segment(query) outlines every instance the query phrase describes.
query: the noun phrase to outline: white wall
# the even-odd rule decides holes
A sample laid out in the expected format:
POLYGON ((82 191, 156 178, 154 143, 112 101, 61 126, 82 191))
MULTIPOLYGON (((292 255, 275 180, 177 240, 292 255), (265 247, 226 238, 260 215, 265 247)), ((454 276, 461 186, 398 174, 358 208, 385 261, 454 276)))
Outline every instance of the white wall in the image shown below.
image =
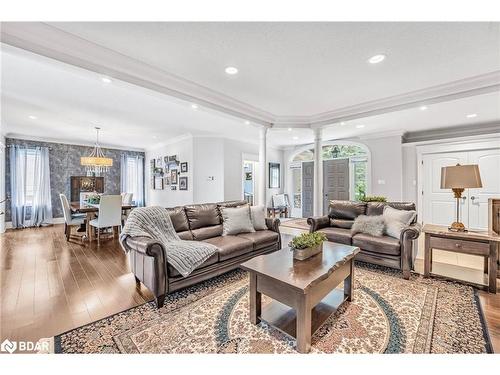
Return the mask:
POLYGON ((403 167, 402 156, 402 138, 399 136, 392 136, 376 138, 370 138, 359 140, 359 142, 365 144, 369 149, 371 153, 371 190, 370 195, 385 196, 388 201, 400 201, 403 199, 402 184, 403 179, 402 174, 403 167))
POLYGON ((194 172, 193 183, 193 199, 194 203, 218 202, 225 200, 224 195, 225 174, 224 167, 224 140, 221 138, 205 137, 193 138, 193 168, 194 172))
MULTIPOLYGON (((228 139, 220 137, 190 137, 146 151, 146 205, 158 205, 166 207, 189 204, 243 199, 243 154, 258 155, 258 144, 228 139), (151 188, 149 165, 150 159, 174 154, 178 155, 178 159, 182 162, 188 161, 188 173, 181 176, 188 175, 188 191, 170 190, 170 186, 166 186, 166 190, 155 190, 151 188)), ((268 147, 267 154, 268 162, 276 162, 281 164, 281 181, 280 188, 272 189, 267 188, 268 184, 266 182, 266 200, 269 205, 273 194, 283 193, 284 173, 283 151, 268 147)), ((266 165, 266 174, 269 169, 266 165)))
POLYGON ((145 174, 145 180, 146 204, 149 206, 158 205, 164 207, 173 207, 173 206, 189 204, 193 203, 193 171, 195 166, 193 164, 193 137, 185 137, 187 138, 146 151, 145 174), (188 162, 188 173, 184 173, 179 176, 188 176, 188 190, 183 191, 179 190, 177 184, 177 190, 173 191, 166 185, 164 190, 154 190, 151 186, 150 159, 167 156, 170 155, 177 155, 180 162, 188 162))

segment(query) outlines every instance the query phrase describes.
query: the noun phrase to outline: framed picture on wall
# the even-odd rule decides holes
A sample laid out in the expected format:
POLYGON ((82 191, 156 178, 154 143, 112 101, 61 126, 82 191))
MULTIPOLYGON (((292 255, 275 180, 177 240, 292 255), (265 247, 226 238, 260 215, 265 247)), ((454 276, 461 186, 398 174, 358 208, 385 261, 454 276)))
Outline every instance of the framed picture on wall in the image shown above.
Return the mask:
POLYGON ((175 170, 171 170, 171 183, 172 185, 176 185, 178 182, 178 174, 177 170, 173 169, 175 170))
POLYGON ((271 163, 270 161, 269 166, 269 188, 280 188, 280 182, 281 178, 280 173, 280 164, 278 163, 271 163))
POLYGON ((180 177, 179 180, 179 190, 188 190, 188 178, 186 177, 180 177))
POLYGON ((182 162, 180 165, 180 171, 183 173, 187 173, 188 171, 188 163, 186 162, 182 162))
POLYGON ((158 176, 154 178, 154 189, 157 190, 163 190, 164 188, 164 183, 163 177, 158 176))

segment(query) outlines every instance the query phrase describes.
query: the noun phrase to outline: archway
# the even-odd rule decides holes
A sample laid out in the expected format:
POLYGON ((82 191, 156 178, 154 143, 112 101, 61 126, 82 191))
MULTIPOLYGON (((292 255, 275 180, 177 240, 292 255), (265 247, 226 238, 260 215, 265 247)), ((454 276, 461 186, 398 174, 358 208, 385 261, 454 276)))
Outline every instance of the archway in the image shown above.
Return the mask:
MULTIPOLYGON (((336 186, 327 186, 332 183, 331 180, 325 179, 323 190, 325 194, 324 200, 325 212, 328 206, 328 200, 334 197, 333 199, 340 199, 359 200, 370 193, 371 171, 371 153, 367 146, 361 143, 349 141, 325 141, 322 148, 323 152, 323 163, 324 171, 328 171, 331 168, 344 168, 344 175, 348 177, 345 188, 349 187, 346 195, 339 195, 343 198, 335 198, 336 194, 328 195, 329 192, 333 193, 341 189, 336 186)), ((312 168, 307 168, 313 165, 314 161, 314 149, 313 145, 304 145, 291 154, 289 160, 289 170, 291 177, 288 182, 291 183, 290 189, 286 189, 291 193, 291 213, 293 217, 307 217, 312 215, 308 207, 312 207, 312 192, 315 188, 310 184, 314 182, 309 174, 312 168)))

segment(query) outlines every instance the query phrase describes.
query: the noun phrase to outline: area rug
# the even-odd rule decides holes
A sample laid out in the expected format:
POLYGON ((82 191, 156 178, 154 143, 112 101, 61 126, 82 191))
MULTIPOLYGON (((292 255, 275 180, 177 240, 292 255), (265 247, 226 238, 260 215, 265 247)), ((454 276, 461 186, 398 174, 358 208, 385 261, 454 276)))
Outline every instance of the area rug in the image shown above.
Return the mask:
MULTIPOLYGON (((312 337, 312 353, 484 353, 492 351, 477 296, 473 288, 461 284, 434 279, 426 279, 414 274, 409 281, 402 279, 399 272, 379 267, 356 264, 354 300, 344 304, 324 322, 312 337)), ((157 310, 153 303, 148 303, 54 337, 55 352, 60 353, 295 353, 295 339, 262 322, 253 326, 248 319, 249 302, 248 277, 244 271, 237 270, 197 285, 169 295, 163 308, 157 310)), ((263 305, 271 300, 263 295, 263 305)))
POLYGON ((298 229, 310 230, 310 226, 307 223, 307 219, 301 218, 285 219, 281 218, 280 221, 280 226, 288 227, 298 229))

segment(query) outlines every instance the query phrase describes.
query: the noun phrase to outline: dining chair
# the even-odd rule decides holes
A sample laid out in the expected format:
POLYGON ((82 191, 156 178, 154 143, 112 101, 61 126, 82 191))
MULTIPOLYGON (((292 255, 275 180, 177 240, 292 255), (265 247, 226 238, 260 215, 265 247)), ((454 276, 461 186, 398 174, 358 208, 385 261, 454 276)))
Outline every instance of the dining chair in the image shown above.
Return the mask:
MULTIPOLYGON (((132 205, 133 193, 121 193, 122 200, 122 204, 123 206, 127 206, 132 205)), ((128 210, 124 210, 122 213, 122 226, 123 226, 128 216, 128 210)))
POLYGON ((83 223, 84 225, 86 214, 72 214, 69 203, 66 196, 63 194, 59 194, 62 206, 65 223, 65 227, 64 231, 67 241, 69 241, 71 233, 71 228, 76 226, 80 227, 83 223))
POLYGON ((122 197, 119 195, 102 195, 100 199, 98 213, 98 218, 91 220, 89 224, 97 229, 97 234, 98 244, 100 244, 100 235, 101 229, 106 228, 113 228, 113 236, 114 234, 114 227, 122 227, 122 219, 121 215, 122 211, 122 197))

